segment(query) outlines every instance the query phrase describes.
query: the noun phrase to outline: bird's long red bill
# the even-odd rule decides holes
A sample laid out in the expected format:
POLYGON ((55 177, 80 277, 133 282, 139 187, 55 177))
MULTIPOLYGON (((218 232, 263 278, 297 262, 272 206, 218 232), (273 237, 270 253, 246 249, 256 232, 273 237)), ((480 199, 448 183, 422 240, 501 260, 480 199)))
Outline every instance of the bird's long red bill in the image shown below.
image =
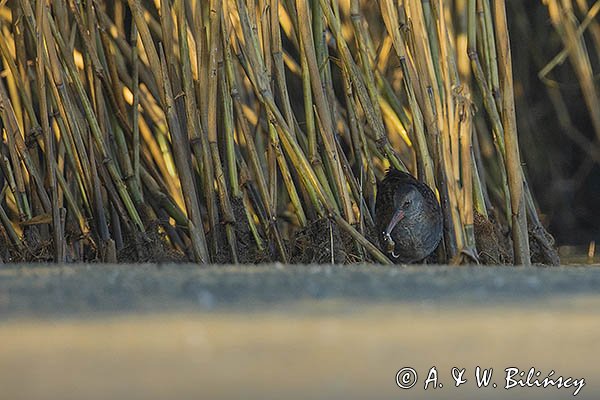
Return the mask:
POLYGON ((385 236, 389 236, 390 234, 398 223, 403 219, 405 215, 403 210, 397 210, 392 217, 384 233, 385 236))

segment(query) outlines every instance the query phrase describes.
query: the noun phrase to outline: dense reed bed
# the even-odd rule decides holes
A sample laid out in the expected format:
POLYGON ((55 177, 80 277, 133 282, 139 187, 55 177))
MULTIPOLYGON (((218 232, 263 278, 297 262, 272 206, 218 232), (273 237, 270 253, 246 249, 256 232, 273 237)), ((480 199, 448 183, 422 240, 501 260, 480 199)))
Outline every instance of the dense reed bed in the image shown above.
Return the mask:
MULTIPOLYGON (((436 191, 444 212, 445 236, 434 261, 457 263, 558 263, 553 241, 540 222, 535 200, 522 167, 514 97, 516 85, 508 22, 513 17, 527 29, 527 14, 501 0, 376 0, 166 0, 144 1, 0 0, 0 127, 3 139, 0 166, 3 182, 0 210, 3 261, 192 261, 200 263, 309 262, 390 262, 377 246, 373 228, 374 202, 378 183, 389 166, 412 172, 436 191)), ((554 61, 540 66, 540 79, 549 79, 554 66, 570 59, 600 141, 598 93, 588 53, 599 53, 598 3, 544 1, 554 28, 564 41, 554 61), (589 28, 595 48, 586 48, 583 34, 589 28)), ((557 110, 562 110, 560 90, 548 85, 548 95, 557 110)), ((597 156, 597 143, 588 147, 597 156)))

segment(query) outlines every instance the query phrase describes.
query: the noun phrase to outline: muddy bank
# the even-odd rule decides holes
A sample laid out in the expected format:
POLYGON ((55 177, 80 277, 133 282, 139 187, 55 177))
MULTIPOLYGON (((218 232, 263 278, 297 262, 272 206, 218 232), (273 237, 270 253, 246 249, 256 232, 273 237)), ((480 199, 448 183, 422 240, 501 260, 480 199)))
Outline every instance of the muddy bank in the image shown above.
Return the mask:
POLYGON ((434 305, 457 304, 490 304, 515 303, 550 297, 595 294, 600 292, 600 267, 561 267, 555 268, 411 266, 407 267, 388 267, 368 265, 344 266, 284 266, 280 265, 199 267, 194 265, 135 265, 95 265, 48 266, 0 265, 0 315, 45 315, 105 312, 128 312, 147 311, 243 309, 281 304, 308 299, 342 299, 366 302, 427 302, 434 305))
MULTIPOLYGON (((600 321, 597 317, 600 297, 589 293, 579 296, 554 286, 551 291, 561 294, 532 297, 513 293, 518 300, 505 303, 459 301, 457 294, 447 294, 431 301, 360 300, 359 295, 344 299, 309 299, 284 305, 273 298, 248 309, 238 299, 236 309, 218 312, 155 312, 120 315, 84 314, 84 318, 43 316, 0 319, 0 383, 3 398, 14 400, 54 400, 105 399, 126 400, 201 399, 224 400, 251 399, 261 400, 438 399, 531 399, 558 400, 573 398, 574 388, 504 388, 504 370, 511 366, 526 372, 533 367, 544 377, 554 370, 555 375, 585 380, 586 384, 575 399, 597 399, 600 394, 600 370, 598 363, 600 321), (402 390, 395 383, 396 372, 405 367, 415 368, 419 381, 412 389, 402 390), (476 366, 494 370, 492 382, 498 387, 478 388, 475 379, 476 366), (423 382, 434 365, 443 388, 423 390, 423 382), (464 368, 467 382, 456 389, 451 373, 453 367, 464 368)), ((211 303, 219 309, 219 292, 212 301, 206 291, 196 299, 205 309, 211 303)), ((379 278, 373 278, 372 282, 353 287, 364 289, 378 284, 379 278)), ((539 287, 551 289, 548 278, 541 277, 539 287)), ((423 277, 442 285, 442 281, 425 273, 423 277)), ((482 290, 497 299, 501 291, 482 290)), ((236 288, 244 287, 246 283, 238 282, 236 288)), ((530 276, 528 285, 536 287, 530 276)))
POLYGON ((308 399, 494 399, 564 399, 572 397, 573 389, 503 388, 503 372, 506 367, 535 368, 544 376, 554 370, 558 376, 585 378, 586 383, 576 399, 596 399, 600 393, 600 370, 597 365, 599 347, 600 267, 519 268, 509 267, 448 267, 316 266, 200 267, 189 265, 132 265, 4 266, 0 266, 0 382, 4 398, 16 400, 139 399, 308 399), (413 367, 419 374, 419 384, 410 390, 399 389, 393 378, 402 367, 413 367), (494 387, 478 389, 474 376, 475 367, 494 368, 494 387), (443 388, 424 391, 422 386, 430 367, 436 366, 443 388), (466 368, 467 383, 455 389, 450 373, 453 367, 466 368))

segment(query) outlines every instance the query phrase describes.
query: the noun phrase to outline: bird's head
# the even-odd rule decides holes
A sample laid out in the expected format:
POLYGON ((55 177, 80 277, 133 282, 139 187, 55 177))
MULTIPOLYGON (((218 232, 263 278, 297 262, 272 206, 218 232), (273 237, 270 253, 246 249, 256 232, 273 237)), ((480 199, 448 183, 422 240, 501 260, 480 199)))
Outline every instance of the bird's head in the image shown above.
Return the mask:
POLYGON ((418 214, 423 211, 423 197, 417 188, 412 185, 404 185, 394 190, 393 201, 393 209, 392 216, 383 234, 386 236, 390 235, 393 230, 404 220, 411 220, 418 214))

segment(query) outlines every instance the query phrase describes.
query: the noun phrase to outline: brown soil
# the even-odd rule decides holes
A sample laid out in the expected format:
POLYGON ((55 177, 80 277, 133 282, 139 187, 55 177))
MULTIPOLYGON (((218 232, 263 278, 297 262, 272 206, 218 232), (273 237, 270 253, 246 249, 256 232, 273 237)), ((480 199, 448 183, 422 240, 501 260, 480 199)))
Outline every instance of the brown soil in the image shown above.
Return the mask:
MULTIPOLYGON (((232 198, 231 203, 235 219, 234 227, 235 231, 237 251, 238 262, 242 264, 256 264, 274 261, 270 251, 262 251, 258 249, 256 242, 250 229, 242 198, 232 198)), ((218 250, 214 257, 215 262, 219 264, 229 264, 234 262, 234 259, 227 238, 225 225, 218 227, 218 250)), ((211 243, 213 239, 213 232, 207 233, 207 240, 211 243)), ((223 220, 222 215, 219 219, 223 220)))
POLYGON ((183 262, 188 261, 186 256, 182 253, 172 248, 167 242, 166 235, 160 229, 159 224, 154 224, 149 227, 144 234, 139 233, 134 236, 130 235, 126 238, 124 247, 118 252, 117 257, 118 262, 125 263, 139 263, 154 262, 158 263, 179 262, 183 262))
POLYGON ((475 211, 474 216, 474 230, 477 250, 480 263, 486 265, 511 264, 513 259, 512 250, 512 241, 506 229, 495 219, 492 213, 489 220, 482 215, 475 211))
POLYGON ((37 228, 33 227, 26 227, 23 236, 23 247, 22 251, 9 241, 4 229, 1 229, 0 249, 2 249, 1 257, 4 262, 14 262, 18 263, 33 262, 51 262, 54 257, 54 248, 53 241, 42 239, 39 234, 37 228))
POLYGON ((542 227, 535 227, 529 226, 529 243, 531 255, 531 260, 533 264, 539 264, 556 266, 560 264, 560 260, 553 236, 542 227))
POLYGON ((328 264, 332 263, 339 264, 347 264, 360 261, 362 258, 358 251, 352 238, 349 234, 341 230, 331 221, 327 219, 320 219, 311 223, 305 228, 296 233, 290 245, 290 255, 291 263, 296 264, 328 264), (333 252, 333 261, 332 258, 332 250, 333 252))
MULTIPOLYGON (((480 214, 475 212, 474 224, 476 241, 476 245, 480 262, 485 265, 512 264, 514 259, 513 244, 508 228, 498 223, 496 218, 490 213, 490 221, 480 214)), ((560 265, 560 259, 555 244, 554 238, 542 227, 535 227, 529 226, 529 243, 532 263, 540 265, 560 265)))
MULTIPOLYGON (((355 242, 349 234, 339 229, 336 224, 327 219, 320 219, 311 223, 305 228, 294 233, 288 247, 291 264, 329 264, 333 262, 337 264, 350 264, 360 262, 376 262, 365 252, 359 250, 355 242)), ((124 238, 125 245, 117 254, 116 261, 128 263, 149 262, 163 263, 192 261, 184 253, 174 250, 157 222, 150 226, 144 234, 130 235, 124 238)), ((479 262, 484 265, 512 264, 513 260, 512 240, 509 231, 491 213, 489 220, 475 211, 474 220, 474 231, 479 262)), ((9 241, 4 229, 0 226, 0 262, 53 262, 54 246, 52 240, 42 240, 38 227, 27 227, 24 236, 24 250, 20 251, 9 241)), ((248 223, 241 199, 232 199, 233 210, 236 219, 235 228, 238 262, 242 264, 256 264, 277 261, 274 249, 269 248, 262 250, 258 249, 248 223)), ((552 236, 542 228, 529 227, 529 238, 532 264, 559 265, 560 261, 552 236)), ((228 264, 233 262, 223 225, 218 231, 218 251, 213 260, 218 264, 228 264)), ((102 251, 86 245, 80 257, 74 257, 85 262, 112 261, 102 256, 102 251)), ((72 243, 78 240, 74 232, 67 232, 66 243, 72 243)), ((423 263, 440 263, 434 254, 423 263)), ((375 232, 367 229, 366 238, 375 238, 375 232)), ((212 239, 210 231, 206 237, 211 243, 212 239)), ((73 255, 68 255, 68 260, 73 259, 73 255)), ((268 246, 269 240, 263 242, 268 246)))

